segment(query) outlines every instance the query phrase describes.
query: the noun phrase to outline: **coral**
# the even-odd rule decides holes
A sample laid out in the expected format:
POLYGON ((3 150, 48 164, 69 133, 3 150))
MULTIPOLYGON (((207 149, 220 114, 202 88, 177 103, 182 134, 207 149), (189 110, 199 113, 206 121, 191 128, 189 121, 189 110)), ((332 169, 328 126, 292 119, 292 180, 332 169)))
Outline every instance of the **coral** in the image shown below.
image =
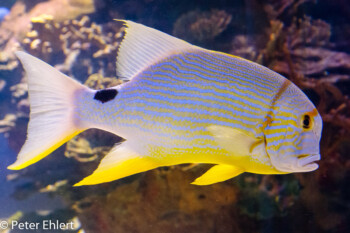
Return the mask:
POLYGON ((109 87, 113 87, 119 85, 123 83, 122 79, 118 79, 109 77, 104 77, 100 74, 92 74, 94 75, 90 75, 88 79, 85 81, 84 85, 85 85, 96 90, 100 89, 104 89, 109 87))
POLYGON ((234 55, 238 56, 251 60, 256 60, 257 58, 257 49, 255 43, 251 42, 253 41, 253 38, 247 36, 241 35, 237 35, 239 36, 235 36, 232 42, 232 47, 233 49, 229 52, 232 54, 236 54, 234 55))
POLYGON ((307 2, 315 1, 313 0, 267 0, 269 1, 265 1, 264 9, 267 13, 268 17, 272 20, 274 20, 281 16, 283 14, 287 14, 285 13, 291 14, 295 13, 296 9, 301 5, 307 2))
MULTIPOLYGON (((294 20, 292 25, 285 29, 285 32, 275 34, 278 36, 273 36, 269 43, 274 43, 276 48, 280 47, 280 50, 269 49, 265 51, 265 56, 270 59, 270 67, 274 70, 285 75, 289 76, 291 80, 303 89, 311 89, 318 94, 320 100, 318 105, 318 109, 323 117, 323 121, 337 126, 341 126, 350 130, 349 112, 345 111, 350 107, 347 99, 337 87, 341 83, 349 83, 350 76, 346 75, 346 71, 350 71, 350 55, 346 53, 333 50, 330 40, 331 28, 329 24, 321 20, 313 20, 309 17, 305 17, 304 19, 294 20)), ((283 25, 279 24, 281 29, 283 25)))
POLYGON ((6 81, 1 79, 0 80, 0 92, 3 90, 6 85, 6 81))
POLYGON ((15 127, 16 123, 15 125, 16 116, 13 114, 8 114, 6 115, 5 115, 4 119, 0 120, 0 133, 4 133, 9 131, 14 127, 15 127))
POLYGON ((287 41, 289 49, 294 49, 300 47, 310 46, 317 47, 329 46, 330 42, 331 32, 331 28, 330 24, 329 24, 324 21, 319 19, 313 21, 312 18, 307 16, 302 19, 294 19, 292 24, 287 30, 287 41))
MULTIPOLYGON (((296 61, 294 66, 295 72, 303 74, 309 76, 321 76, 325 74, 324 72, 329 70, 330 71, 326 76, 328 77, 336 74, 331 74, 332 70, 341 69, 350 69, 350 56, 349 54, 336 51, 332 51, 327 49, 318 48, 304 47, 305 48, 295 49, 290 52, 293 60, 296 61)), ((285 63, 281 62, 275 64, 274 68, 281 73, 288 73, 289 65, 285 63)))
POLYGON ((32 29, 28 32, 26 37, 23 41, 24 49, 35 56, 39 57, 46 61, 57 63, 57 61, 62 63, 56 64, 56 68, 66 73, 79 79, 86 77, 94 73, 100 73, 104 76, 115 76, 115 60, 118 47, 123 35, 121 28, 115 21, 104 25, 98 25, 90 20, 86 15, 79 20, 68 20, 61 23, 55 22, 51 16, 42 15, 36 18, 32 18, 32 29))
POLYGON ((59 23, 67 20, 74 19, 82 15, 92 13, 96 11, 97 7, 101 7, 104 5, 102 0, 54 0, 46 1, 36 0, 30 1, 18 0, 12 8, 10 13, 1 24, 0 31, 0 46, 1 50, 0 55, 0 70, 12 70, 17 67, 18 63, 13 53, 20 48, 20 44, 30 29, 31 19, 40 16, 44 11, 46 15, 50 15, 55 22, 59 23))
MULTIPOLYGON (((321 20, 313 20, 309 17, 303 18, 305 19, 294 20, 293 24, 288 28, 285 35, 286 39, 286 44, 285 44, 287 51, 283 52, 289 52, 288 57, 292 58, 294 72, 309 76, 317 76, 322 75, 323 72, 327 70, 333 70, 337 68, 343 68, 348 69, 350 68, 349 63, 350 56, 348 54, 336 51, 333 51, 329 48, 331 31, 330 25, 321 20)), ((280 73, 288 73, 290 68, 288 62, 284 60, 276 62, 272 68, 280 73)))
POLYGON ((212 10, 209 12, 192 11, 183 15, 175 22, 173 32, 174 36, 181 38, 188 41, 197 42, 209 41, 213 39, 224 31, 227 27, 231 21, 232 16, 223 10, 212 10))
POLYGON ((64 153, 67 158, 73 158, 80 162, 97 162, 107 154, 115 143, 119 142, 121 139, 113 135, 108 134, 103 132, 92 130, 82 133, 71 140, 67 143, 65 153, 64 153))

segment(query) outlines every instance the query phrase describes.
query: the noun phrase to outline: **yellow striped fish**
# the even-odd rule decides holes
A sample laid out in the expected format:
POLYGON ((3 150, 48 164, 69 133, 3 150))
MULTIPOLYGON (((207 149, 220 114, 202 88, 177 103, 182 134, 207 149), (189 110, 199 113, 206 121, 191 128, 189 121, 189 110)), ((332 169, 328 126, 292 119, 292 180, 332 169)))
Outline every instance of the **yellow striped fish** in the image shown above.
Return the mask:
POLYGON ((125 77, 130 81, 118 86, 102 90, 92 90, 71 79, 42 61, 23 52, 16 53, 24 67, 28 78, 29 97, 31 108, 27 139, 18 156, 17 160, 9 169, 21 169, 42 159, 74 136, 89 128, 96 128, 111 132, 125 138, 124 142, 114 147, 103 159, 94 173, 75 185, 90 185, 111 181, 159 167, 187 163, 206 163, 215 165, 204 174, 195 180, 192 184, 205 185, 223 181, 245 172, 264 174, 281 174, 313 171, 319 167, 316 163, 320 158, 319 148, 322 126, 322 120, 314 106, 299 88, 288 80, 276 73, 262 66, 238 57, 201 48, 151 28, 129 21, 123 21, 127 28, 117 56, 117 76, 125 77))

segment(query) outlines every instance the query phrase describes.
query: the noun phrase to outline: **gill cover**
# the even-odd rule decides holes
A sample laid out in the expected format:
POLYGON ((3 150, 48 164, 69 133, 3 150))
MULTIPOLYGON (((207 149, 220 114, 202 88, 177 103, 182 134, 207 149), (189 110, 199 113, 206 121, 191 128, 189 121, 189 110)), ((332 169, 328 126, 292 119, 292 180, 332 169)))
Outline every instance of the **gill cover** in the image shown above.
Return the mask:
POLYGON ((319 146, 322 128, 322 119, 315 107, 302 91, 289 81, 285 80, 282 84, 280 90, 273 101, 272 107, 264 124, 264 132, 267 143, 266 149, 273 165, 279 171, 288 173, 295 172, 307 172, 316 170, 319 166, 315 162, 320 160, 320 155, 319 146), (310 127, 303 127, 303 115, 308 115, 310 127))

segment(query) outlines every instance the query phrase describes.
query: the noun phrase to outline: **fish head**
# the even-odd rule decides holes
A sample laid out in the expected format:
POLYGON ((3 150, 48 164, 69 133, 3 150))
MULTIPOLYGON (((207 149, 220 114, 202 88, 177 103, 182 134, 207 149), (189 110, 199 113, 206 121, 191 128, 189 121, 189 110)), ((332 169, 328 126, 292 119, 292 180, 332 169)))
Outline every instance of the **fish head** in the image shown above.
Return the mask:
POLYGON ((322 128, 322 119, 315 107, 302 91, 298 89, 298 91, 293 91, 293 95, 283 96, 277 101, 271 117, 267 123, 264 131, 266 143, 266 151, 271 161, 271 164, 279 171, 284 173, 303 172, 315 171, 318 167, 317 161, 321 160, 320 149, 320 143, 322 128))

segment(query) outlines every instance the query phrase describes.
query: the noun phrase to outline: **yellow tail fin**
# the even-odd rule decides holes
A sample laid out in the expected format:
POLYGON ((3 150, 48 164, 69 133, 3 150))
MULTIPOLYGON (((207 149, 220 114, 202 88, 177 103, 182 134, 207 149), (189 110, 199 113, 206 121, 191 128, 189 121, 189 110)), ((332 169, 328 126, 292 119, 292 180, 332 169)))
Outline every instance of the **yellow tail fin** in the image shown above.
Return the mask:
POLYGON ((27 139, 18 156, 16 162, 8 167, 8 169, 17 170, 24 168, 42 159, 70 139, 85 129, 79 127, 77 120, 74 119, 75 97, 77 92, 86 90, 87 88, 74 80, 61 73, 51 66, 40 60, 30 55, 23 52, 16 52, 17 57, 19 58, 26 72, 28 83, 28 90, 30 105, 30 118, 28 128, 27 139))

